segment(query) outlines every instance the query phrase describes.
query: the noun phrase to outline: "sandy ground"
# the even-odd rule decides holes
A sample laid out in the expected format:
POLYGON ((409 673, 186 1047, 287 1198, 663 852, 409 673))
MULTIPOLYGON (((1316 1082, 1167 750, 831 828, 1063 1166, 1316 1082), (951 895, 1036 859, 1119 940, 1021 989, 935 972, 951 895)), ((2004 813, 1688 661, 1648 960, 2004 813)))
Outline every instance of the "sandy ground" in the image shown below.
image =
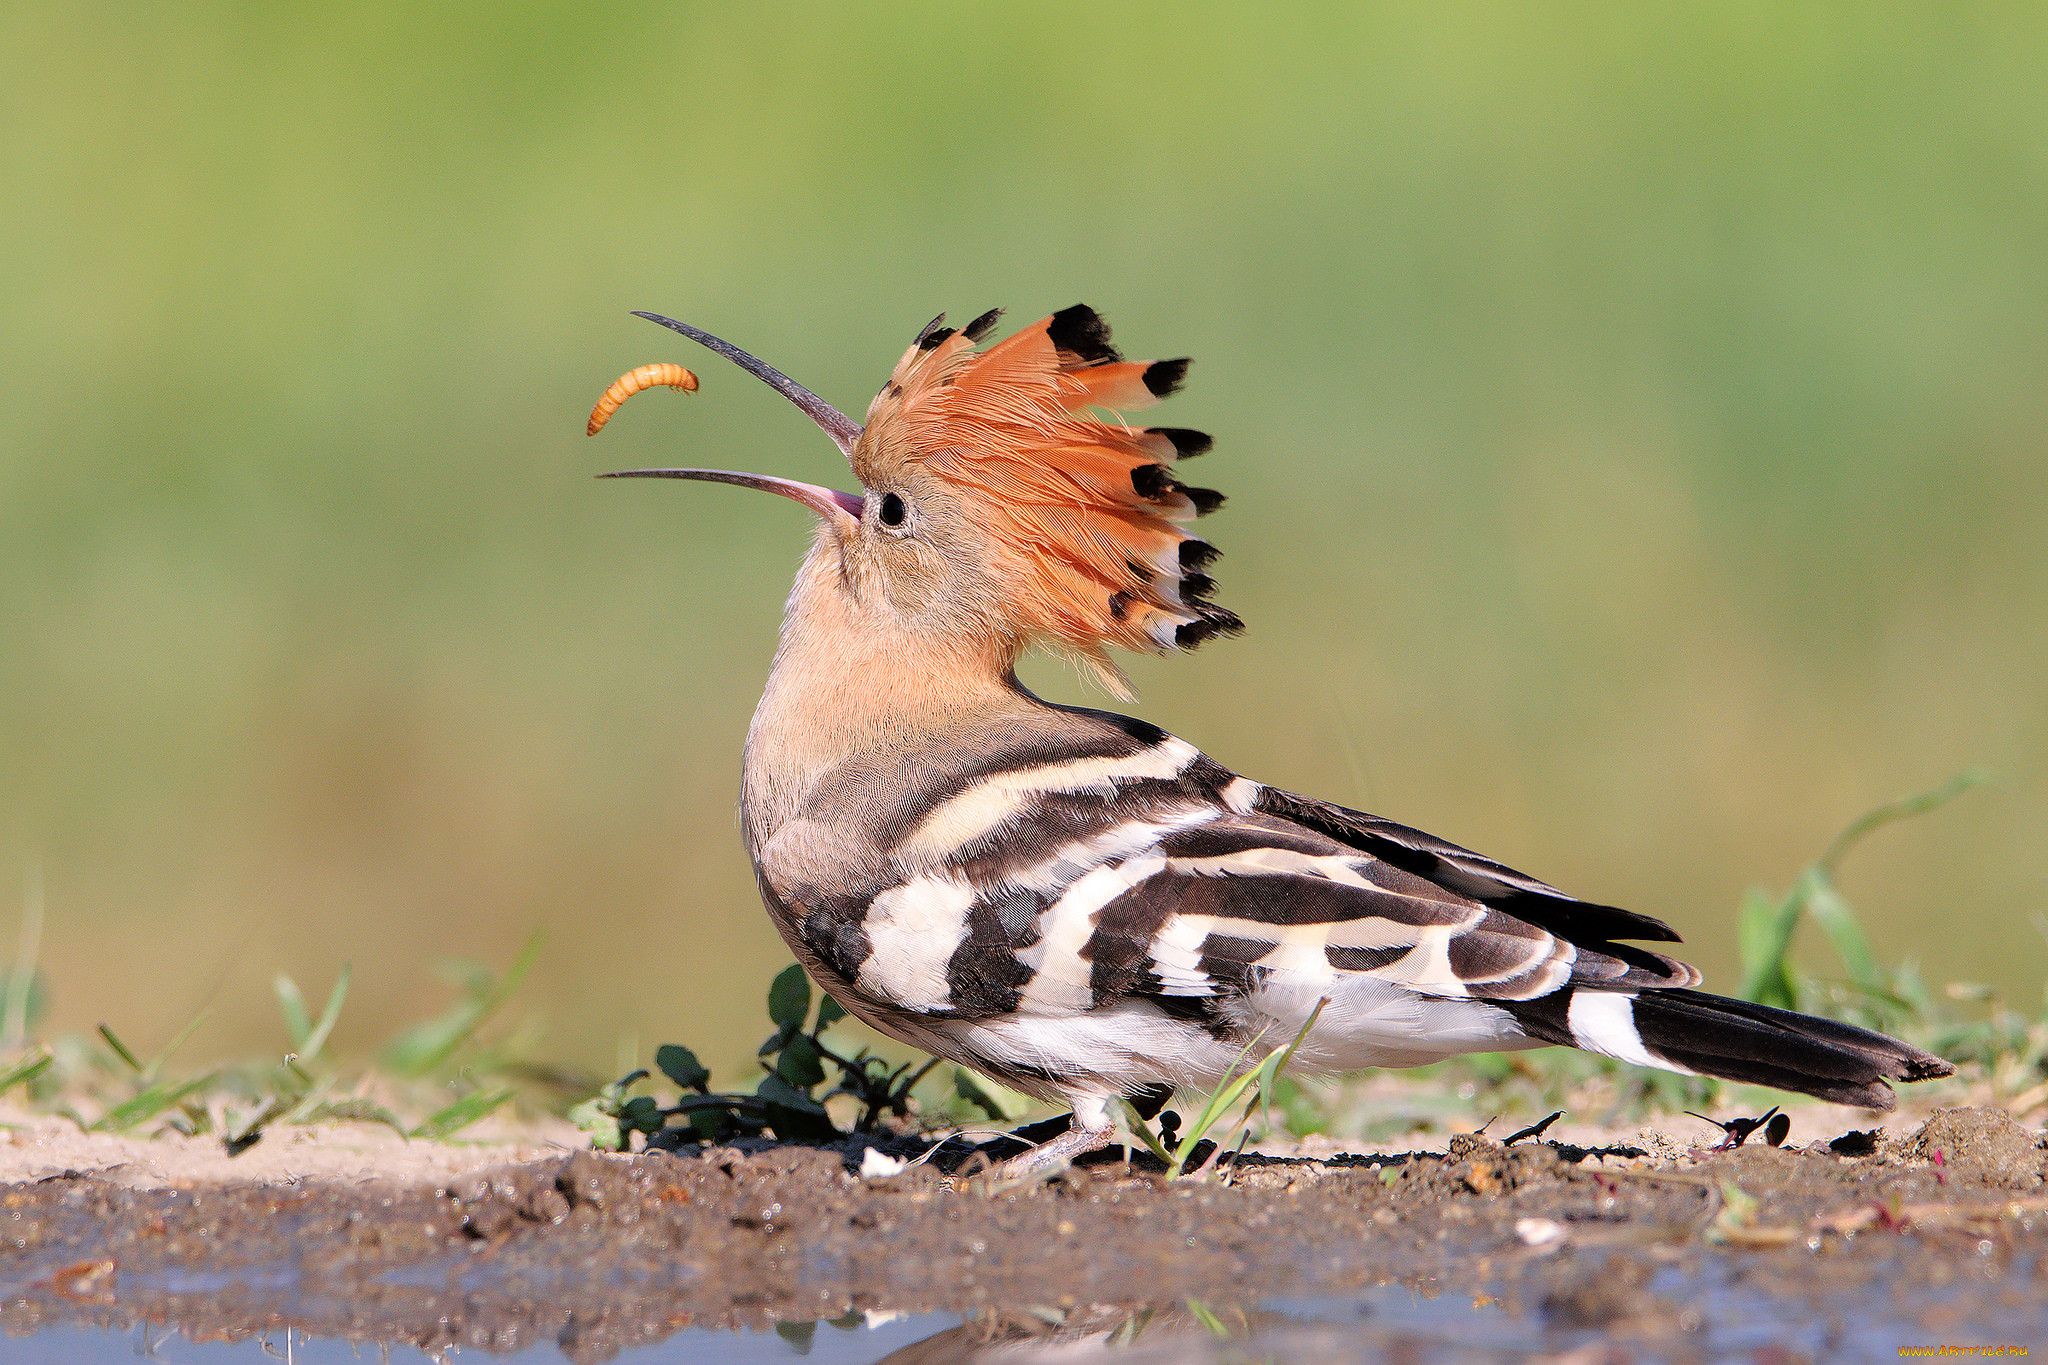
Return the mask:
POLYGON ((1514 1145, 1467 1134, 1411 1152, 1308 1150, 1246 1161, 1218 1181, 1177 1180, 1115 1158, 1022 1184, 916 1166, 887 1177, 862 1177, 862 1149, 771 1145, 622 1155, 564 1151, 569 1135, 533 1131, 471 1146, 409 1144, 367 1127, 274 1136, 232 1162, 203 1143, 122 1142, 35 1124, 0 1151, 13 1182, 0 1191, 0 1330, 151 1324, 229 1340, 292 1328, 356 1342, 507 1351, 550 1342, 573 1360, 600 1360, 686 1332, 916 1313, 956 1314, 963 1322, 893 1360, 972 1360, 1000 1347, 1006 1359, 1077 1358, 1143 1323, 1158 1354, 1123 1350, 1116 1359, 1227 1359, 1230 1340, 1272 1360, 1514 1361, 1632 1342, 1636 1359, 1785 1361, 1896 1356, 1892 1345, 1977 1342, 2048 1346, 2048 1157, 2040 1134, 1988 1108, 1896 1116, 1876 1143, 1833 1143, 1865 1116, 1802 1107, 1786 1147, 1711 1151, 1691 1141, 1712 1131, 1689 1118, 1626 1134, 1558 1128, 1514 1145), (1282 1300, 1364 1305, 1390 1285, 1510 1322, 1518 1345, 1479 1355, 1464 1328, 1439 1338, 1354 1313, 1337 1336, 1276 1321, 1268 1306, 1282 1300), (1748 1355, 1763 1323, 1801 1340, 1787 1356, 1748 1355), (1618 1137, 1643 1155, 1586 1153, 1618 1137))
POLYGON ((0 1184, 31 1183, 74 1171, 127 1188, 194 1188, 208 1184, 297 1184, 309 1180, 349 1183, 371 1180, 411 1183, 443 1183, 480 1168, 561 1156, 588 1145, 587 1137, 565 1121, 548 1120, 512 1125, 485 1121, 451 1142, 409 1141, 381 1123, 338 1123, 299 1128, 273 1127, 253 1146, 230 1158, 220 1137, 132 1136, 84 1132, 70 1120, 0 1107, 0 1184))
MULTIPOLYGON (((588 1146, 587 1135, 561 1119, 485 1120, 450 1142, 411 1141, 376 1123, 329 1123, 300 1129, 275 1125, 253 1146, 230 1158, 219 1137, 133 1136, 84 1132, 71 1120, 0 1105, 0 1184, 29 1183, 72 1171, 130 1189, 183 1188, 246 1183, 293 1185, 309 1180, 344 1182, 442 1183, 491 1167, 563 1156, 588 1146)), ((1670 1116, 1648 1124, 1601 1124, 1576 1121, 1569 1113, 1543 1132, 1546 1139, 1591 1148, 1630 1144, 1670 1159, 1695 1146, 1711 1146, 1720 1136, 1710 1125, 1692 1117, 1670 1116)), ((1789 1141, 1795 1146, 1881 1125, 1891 1133, 1917 1129, 1938 1106, 1909 1096, 1898 1112, 1886 1115, 1799 1099, 1785 1108, 1793 1121, 1789 1141)), ((1261 1144, 1261 1151, 1276 1157, 1326 1158, 1339 1154, 1388 1154, 1443 1141, 1443 1135, 1418 1133, 1391 1142, 1373 1143, 1319 1136, 1261 1144)), ((1491 1137, 1506 1137, 1521 1121, 1495 1119, 1486 1128, 1491 1137)), ((1492 1116, 1466 1115, 1467 1126, 1477 1128, 1492 1116)), ((1384 1078, 1383 1085, 1398 1094, 1399 1078, 1384 1078)))

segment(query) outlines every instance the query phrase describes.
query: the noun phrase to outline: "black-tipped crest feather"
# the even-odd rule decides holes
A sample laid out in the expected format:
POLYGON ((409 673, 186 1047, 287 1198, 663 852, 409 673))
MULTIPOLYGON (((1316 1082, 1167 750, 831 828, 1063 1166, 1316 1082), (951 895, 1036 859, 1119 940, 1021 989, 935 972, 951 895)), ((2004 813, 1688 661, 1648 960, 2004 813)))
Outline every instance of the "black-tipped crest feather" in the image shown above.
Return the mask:
POLYGON ((1182 387, 1192 362, 1186 358, 1154 362, 1143 373, 1143 382, 1147 390, 1156 398, 1164 398, 1170 396, 1182 387))
POLYGON ((1170 427, 1153 427, 1146 429, 1146 434, 1164 437, 1174 446, 1177 458, 1182 459, 1194 458, 1210 451, 1213 447, 1213 438, 1205 433, 1191 429, 1170 427))
POLYGON ((1075 304, 1052 315, 1047 335, 1057 349, 1075 354, 1089 364, 1120 362, 1123 358, 1121 352, 1110 342, 1111 332, 1106 320, 1085 304, 1075 304))

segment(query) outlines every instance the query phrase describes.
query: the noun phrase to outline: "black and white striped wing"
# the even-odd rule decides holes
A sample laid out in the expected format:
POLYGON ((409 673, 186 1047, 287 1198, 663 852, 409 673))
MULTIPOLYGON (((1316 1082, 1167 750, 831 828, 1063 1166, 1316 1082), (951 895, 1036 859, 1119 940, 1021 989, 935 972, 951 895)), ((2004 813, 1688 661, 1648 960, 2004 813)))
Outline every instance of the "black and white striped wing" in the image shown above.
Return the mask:
POLYGON ((1891 1104, 1885 1080, 1946 1074, 1946 1063, 1875 1033, 1697 993, 1691 966, 1616 939, 1676 939, 1659 920, 1584 902, 1477 854, 1397 824, 1259 786, 1140 721, 1072 712, 1066 729, 995 746, 979 737, 955 758, 924 764, 915 783, 852 772, 763 857, 763 886, 812 965, 838 978, 852 1007, 880 1027, 1038 1093, 1061 1094, 1103 1122, 1102 1097, 1164 1082, 1214 1081, 1248 1038, 1283 1038, 1323 1000, 1328 1008, 1297 1060, 1316 1071, 1420 1063, 1460 1052, 1564 1043, 1645 1065, 1767 1083, 1873 1108, 1891 1104))
POLYGON ((1144 998, 1181 1017, 1224 1023, 1237 1003, 1275 983, 1296 991, 1367 979, 1404 992, 1441 999, 1525 1000, 1577 983, 1614 989, 1687 984, 1698 979, 1683 963, 1608 942, 1609 933, 1673 937, 1657 922, 1582 903, 1513 870, 1402 827, 1274 792, 1217 766, 1183 741, 1126 721, 1092 753, 1024 760, 965 773, 888 823, 874 881, 822 898, 807 890, 794 893, 808 945, 862 993, 894 1010, 961 1021, 1002 1015, 1069 1016, 1144 998))
POLYGON ((1290 993, 1335 991, 1369 982, 1436 999, 1528 1001, 1574 985, 1622 990, 1693 984, 1693 969, 1664 957, 1599 941, 1580 942, 1282 817, 1227 809, 1159 836, 1141 853, 1099 866, 1045 911, 1019 954, 1034 969, 1019 1008, 1078 1009, 1139 996, 1194 1015, 1230 1016, 1229 1004, 1280 986, 1290 993))

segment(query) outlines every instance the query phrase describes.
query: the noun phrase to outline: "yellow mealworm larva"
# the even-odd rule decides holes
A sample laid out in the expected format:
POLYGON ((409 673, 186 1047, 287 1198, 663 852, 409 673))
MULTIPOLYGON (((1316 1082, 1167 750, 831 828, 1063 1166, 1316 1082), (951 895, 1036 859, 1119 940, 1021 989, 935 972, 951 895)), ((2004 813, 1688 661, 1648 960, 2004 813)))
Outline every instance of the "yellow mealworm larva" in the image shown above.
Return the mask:
POLYGON ((678 364, 660 363, 640 366, 616 380, 609 386, 593 408, 587 428, 587 435, 595 436, 625 401, 636 393, 652 387, 665 385, 681 391, 694 392, 698 387, 698 380, 692 372, 678 364))

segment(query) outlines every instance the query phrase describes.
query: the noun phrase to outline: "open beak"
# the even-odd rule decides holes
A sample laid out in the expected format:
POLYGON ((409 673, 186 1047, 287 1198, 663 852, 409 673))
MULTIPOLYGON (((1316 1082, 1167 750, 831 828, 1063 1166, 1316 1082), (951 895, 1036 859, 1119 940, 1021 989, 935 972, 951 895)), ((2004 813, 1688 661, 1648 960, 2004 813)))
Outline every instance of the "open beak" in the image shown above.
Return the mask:
MULTIPOLYGON (((777 390, 812 418, 849 459, 863 428, 788 376, 748 353, 715 336, 694 327, 654 313, 636 311, 636 315, 677 332, 730 359, 777 390)), ((635 477, 686 479, 727 483, 777 494, 805 505, 831 524, 838 515, 858 520, 862 513, 863 497, 793 480, 733 471, 686 468, 619 471, 598 476, 608 478, 635 477)))
POLYGON ((862 496, 797 481, 742 472, 710 469, 674 468, 617 471, 596 476, 603 478, 662 478, 696 480, 726 483, 773 493, 803 504, 830 523, 837 514, 859 521, 864 505, 862 496))

